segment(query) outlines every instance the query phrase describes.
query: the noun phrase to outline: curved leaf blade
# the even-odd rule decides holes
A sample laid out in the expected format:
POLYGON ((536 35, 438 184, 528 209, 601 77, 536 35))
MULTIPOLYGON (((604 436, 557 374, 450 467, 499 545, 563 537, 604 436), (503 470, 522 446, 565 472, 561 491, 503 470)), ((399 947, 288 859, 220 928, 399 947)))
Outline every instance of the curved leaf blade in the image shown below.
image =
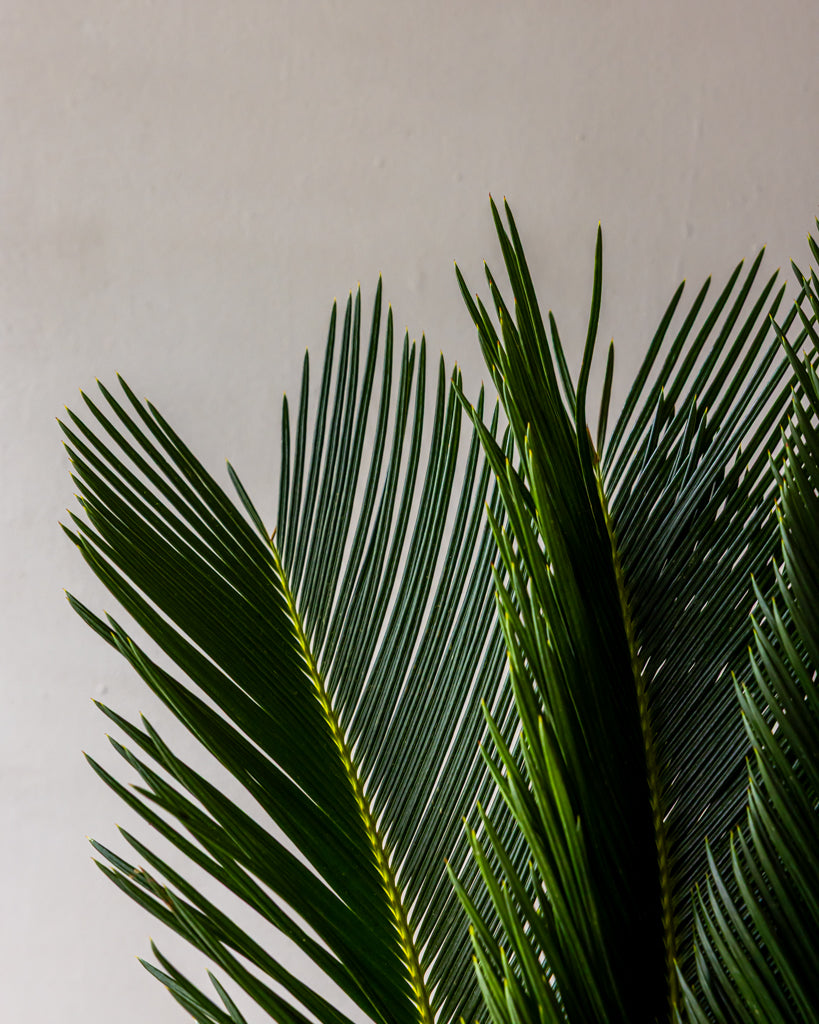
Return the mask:
MULTIPOLYGON (((272 539, 233 467, 228 467, 243 515, 157 410, 122 383, 123 400, 101 386, 102 404, 85 399, 89 420, 69 412, 65 430, 83 511, 68 532, 91 567, 141 629, 183 675, 176 679, 120 626, 69 600, 91 628, 119 650, 156 695, 238 781, 309 861, 305 868, 273 834, 243 813, 209 781, 173 755, 147 720, 139 728, 103 708, 145 756, 114 746, 143 783, 131 792, 99 765, 96 771, 163 837, 297 944, 372 1020, 403 1022, 473 1016, 481 996, 465 953, 470 943, 459 904, 446 879, 445 857, 463 866, 470 854, 460 823, 477 794, 491 802, 491 783, 477 751, 485 729, 479 707, 484 701, 508 722, 501 633, 493 617, 492 536, 482 519, 491 479, 476 436, 461 446, 461 403, 439 366, 431 438, 424 440, 425 349, 404 341, 394 382, 391 312, 377 386, 381 291, 379 284, 368 348, 360 361, 361 298, 349 301, 338 340, 334 311, 310 452, 307 359, 292 454, 288 406, 285 400, 278 528, 272 539), (364 462, 368 429, 375 430, 369 465, 364 462), (464 476, 459 497, 454 488, 459 469, 464 476)), ((296 1021, 305 1009, 329 1024, 342 1024, 347 1017, 288 973, 141 840, 124 836, 162 881, 148 892, 126 862, 101 849, 111 879, 213 960, 275 1019, 296 1021), (284 988, 284 997, 244 971, 237 955, 284 988)), ((239 1012, 223 999, 224 1011, 161 960, 161 974, 177 999, 203 1020, 220 1020, 239 1012)))

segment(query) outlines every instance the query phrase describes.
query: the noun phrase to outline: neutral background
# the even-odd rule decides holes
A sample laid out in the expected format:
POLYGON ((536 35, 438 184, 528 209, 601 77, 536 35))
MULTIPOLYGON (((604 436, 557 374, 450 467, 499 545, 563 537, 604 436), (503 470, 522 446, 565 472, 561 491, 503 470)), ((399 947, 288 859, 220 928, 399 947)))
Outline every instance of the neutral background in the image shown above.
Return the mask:
MULTIPOLYGON (((819 6, 814 0, 556 2, 416 0, 412 3, 153 0, 3 0, 0 13, 0 445, 2 455, 0 677, 0 1020, 42 1024, 172 1022, 185 1017, 134 960, 161 931, 106 883, 92 866, 86 834, 115 843, 114 822, 128 819, 84 764, 81 748, 106 758, 105 723, 89 700, 96 695, 127 714, 151 708, 139 685, 74 617, 61 596, 64 586, 100 607, 105 603, 56 524, 74 498, 54 418, 86 388, 119 372, 160 407, 217 474, 229 456, 270 521, 276 493, 280 394, 295 390, 305 345, 321 352, 331 300, 361 283, 368 304, 380 271, 400 325, 463 364, 467 389, 475 389, 482 374, 475 338, 457 292, 452 261, 480 288, 483 259, 499 264, 486 195, 509 196, 523 232, 544 305, 553 307, 576 364, 588 307, 595 230, 602 220, 605 242, 603 337, 618 344, 618 396, 679 279, 724 278, 736 261, 769 243, 769 267, 807 260, 805 240, 819 202, 819 6)), ((200 980, 203 965, 178 954, 200 980)))

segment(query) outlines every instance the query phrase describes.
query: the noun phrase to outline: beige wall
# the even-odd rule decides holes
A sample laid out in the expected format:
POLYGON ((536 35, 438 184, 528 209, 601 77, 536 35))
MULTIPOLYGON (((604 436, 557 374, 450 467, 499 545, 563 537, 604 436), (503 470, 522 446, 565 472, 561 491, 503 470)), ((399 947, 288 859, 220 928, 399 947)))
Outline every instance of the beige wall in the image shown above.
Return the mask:
POLYGON ((88 700, 98 694, 126 713, 149 706, 135 681, 74 619, 60 596, 62 586, 103 604, 56 524, 73 495, 53 418, 86 387, 119 371, 165 411, 216 472, 229 455, 270 519, 275 505, 279 393, 294 389, 304 346, 321 350, 330 301, 361 280, 368 302, 380 270, 400 323, 463 362, 468 389, 482 377, 478 351, 454 283, 453 256, 478 288, 483 257, 498 264, 486 195, 508 195, 519 218, 545 304, 552 306, 575 353, 587 314, 594 232, 602 220, 606 252, 603 333, 619 343, 620 391, 679 278, 721 274, 767 241, 770 267, 806 260, 805 236, 819 203, 819 7, 814 0, 557 2, 416 0, 412 3, 152 0, 3 0, 0 13, 0 438, 3 486, 0 645, 0 1020, 96 1024, 177 1021, 184 1017, 133 959, 160 930, 120 898, 90 865, 86 833, 113 842, 113 821, 126 818, 83 763, 80 748, 105 757, 104 722, 88 700))

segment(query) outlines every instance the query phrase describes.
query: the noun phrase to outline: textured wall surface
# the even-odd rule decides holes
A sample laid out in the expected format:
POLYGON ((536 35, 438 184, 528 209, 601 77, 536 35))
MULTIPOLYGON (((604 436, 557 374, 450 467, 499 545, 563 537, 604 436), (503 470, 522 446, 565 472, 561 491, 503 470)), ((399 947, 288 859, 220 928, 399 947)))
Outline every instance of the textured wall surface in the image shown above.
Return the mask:
MULTIPOLYGON (((139 683, 74 617, 61 596, 64 585, 99 608, 106 603, 56 524, 73 495, 54 417, 84 389, 119 372, 163 410, 215 473, 229 456, 268 518, 275 508, 280 392, 295 390, 304 347, 321 351, 331 301, 361 282, 368 303, 380 271, 399 323, 462 364, 468 391, 483 376, 475 338, 456 289, 452 259, 479 288, 483 259, 499 264, 486 193, 510 197, 545 305, 553 308, 576 365, 587 315, 595 230, 603 222, 605 255, 602 337, 618 344, 618 395, 680 278, 725 277, 736 261, 768 243, 770 267, 806 260, 805 238, 819 204, 819 7, 814 0, 550 2, 315 0, 115 0, 4 0, 0 14, 0 447, 2 453, 0 671, 0 1020, 48 1024, 169 1024, 185 1017, 134 960, 161 931, 106 883, 92 866, 85 834, 115 842, 114 822, 129 819, 84 764, 81 748, 108 760, 104 721, 89 700, 98 695, 126 714, 152 709, 139 683)), ((201 963, 181 952, 175 958, 201 978, 201 963)))

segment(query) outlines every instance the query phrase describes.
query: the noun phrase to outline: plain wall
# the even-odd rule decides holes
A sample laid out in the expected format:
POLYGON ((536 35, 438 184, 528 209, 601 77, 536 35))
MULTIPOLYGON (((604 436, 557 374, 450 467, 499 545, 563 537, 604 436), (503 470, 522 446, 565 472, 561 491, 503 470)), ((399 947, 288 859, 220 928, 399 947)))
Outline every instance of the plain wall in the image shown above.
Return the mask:
MULTIPOLYGON (((737 260, 768 244, 768 267, 808 262, 805 240, 819 203, 819 7, 814 0, 557 2, 416 0, 412 3, 152 0, 5 0, 0 7, 0 411, 3 501, 0 642, 0 1020, 95 1024, 180 1021, 185 1015, 135 961, 154 934, 170 950, 158 926, 106 883, 92 865, 86 834, 115 845, 114 822, 131 820, 85 764, 82 748, 112 764, 93 696, 130 715, 151 707, 137 679, 69 612, 63 586, 98 607, 110 607, 57 525, 74 493, 54 418, 98 377, 110 383, 117 371, 158 405, 220 479, 230 456, 267 519, 273 518, 277 481, 280 395, 297 389, 303 350, 322 352, 330 303, 360 282, 368 305, 380 271, 399 324, 461 364, 472 394, 483 374, 475 336, 458 294, 452 260, 481 288, 483 258, 500 265, 486 195, 508 196, 521 228, 544 306, 553 308, 576 365, 588 314, 594 241, 598 220, 605 230, 603 336, 617 344, 619 397, 679 279, 725 278, 737 260)), ((178 959, 202 980, 203 963, 180 952, 178 959)))

